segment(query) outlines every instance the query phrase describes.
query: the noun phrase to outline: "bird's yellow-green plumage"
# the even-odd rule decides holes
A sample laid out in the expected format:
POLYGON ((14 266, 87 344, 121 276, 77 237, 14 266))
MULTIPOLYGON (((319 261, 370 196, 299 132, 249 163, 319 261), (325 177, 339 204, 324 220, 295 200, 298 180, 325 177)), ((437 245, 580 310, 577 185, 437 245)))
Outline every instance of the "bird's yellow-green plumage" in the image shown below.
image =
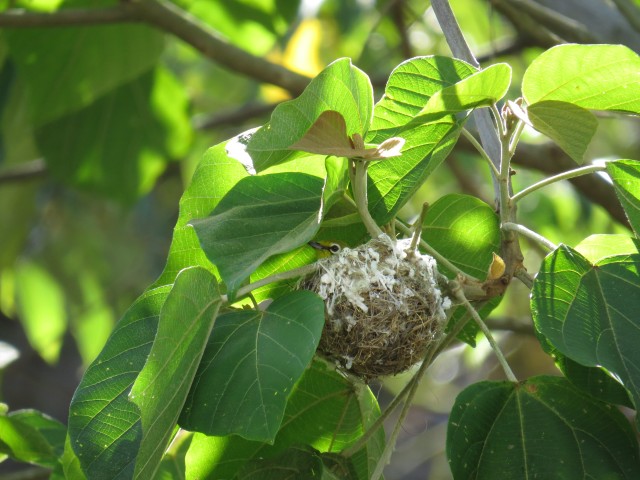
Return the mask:
POLYGON ((312 241, 307 243, 315 249, 317 254, 318 258, 325 258, 337 253, 341 250, 341 246, 338 242, 324 241, 312 241))

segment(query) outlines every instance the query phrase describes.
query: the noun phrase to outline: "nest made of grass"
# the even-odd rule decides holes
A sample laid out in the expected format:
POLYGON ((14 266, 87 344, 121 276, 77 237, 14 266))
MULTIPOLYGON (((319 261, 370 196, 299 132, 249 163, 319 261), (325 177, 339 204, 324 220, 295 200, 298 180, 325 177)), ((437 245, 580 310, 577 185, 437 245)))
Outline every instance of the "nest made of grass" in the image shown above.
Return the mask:
POLYGON ((339 363, 341 367, 367 380, 381 376, 396 374, 404 371, 422 359, 427 348, 442 332, 446 318, 446 311, 451 305, 450 300, 442 294, 438 281, 437 267, 434 258, 409 249, 409 240, 392 241, 386 234, 354 249, 343 249, 337 254, 320 261, 318 272, 302 282, 301 287, 316 292, 325 300, 327 319, 318 350, 339 363))

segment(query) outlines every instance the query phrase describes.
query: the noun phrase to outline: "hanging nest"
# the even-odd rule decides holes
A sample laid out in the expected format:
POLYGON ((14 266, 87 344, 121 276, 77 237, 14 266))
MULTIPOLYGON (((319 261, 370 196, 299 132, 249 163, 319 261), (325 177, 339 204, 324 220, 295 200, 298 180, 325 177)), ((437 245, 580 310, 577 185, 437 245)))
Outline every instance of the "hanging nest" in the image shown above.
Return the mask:
POLYGON ((320 261, 318 272, 302 281, 301 288, 315 291, 325 300, 327 319, 319 346, 321 352, 338 362, 341 367, 367 380, 381 376, 400 373, 415 364, 423 358, 428 346, 438 338, 444 327, 447 309, 451 307, 451 301, 440 292, 436 262, 432 257, 410 250, 410 240, 393 241, 385 234, 354 249, 343 249, 338 253, 320 261))

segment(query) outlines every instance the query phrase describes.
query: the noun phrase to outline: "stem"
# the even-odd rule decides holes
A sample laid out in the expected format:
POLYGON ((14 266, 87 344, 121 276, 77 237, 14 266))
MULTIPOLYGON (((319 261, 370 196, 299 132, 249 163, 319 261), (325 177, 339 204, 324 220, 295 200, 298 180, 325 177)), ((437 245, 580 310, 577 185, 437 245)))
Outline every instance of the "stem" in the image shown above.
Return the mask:
POLYGON ((541 235, 533 231, 522 225, 511 222, 506 222, 501 225, 501 227, 503 230, 516 232, 537 242, 545 247, 550 250, 554 250, 558 247, 556 245, 541 235))
POLYGON ((0 170, 0 184, 36 179, 46 176, 48 172, 46 164, 43 159, 38 159, 18 164, 12 167, 0 170))
POLYGON ((425 215, 429 207, 429 203, 425 202, 422 207, 420 215, 416 221, 413 225, 413 230, 412 240, 410 245, 410 249, 413 253, 417 248, 418 244, 421 239, 422 226, 424 222, 425 215))
POLYGON ((518 382, 503 353, 497 344, 491 332, 475 309, 467 299, 459 285, 458 285, 452 289, 452 292, 457 299, 464 305, 487 339, 504 371, 507 379, 513 382, 518 382))
MULTIPOLYGON (((256 281, 239 289, 236 295, 236 299, 243 297, 249 294, 254 290, 268 284, 283 280, 304 276, 315 272, 318 267, 316 262, 299 268, 275 274, 256 281)), ((227 295, 222 295, 222 302, 227 304, 228 300, 227 295)))
POLYGON ((352 179, 352 183, 356 207, 367 230, 372 238, 377 238, 384 233, 372 218, 368 209, 367 186, 367 162, 360 160, 350 160, 353 172, 352 179))
POLYGON ((472 144, 481 156, 488 164, 490 167, 494 177, 497 178, 499 174, 498 170, 487 153, 482 146, 469 131, 464 127, 461 132, 464 137, 472 144))
MULTIPOLYGON (((438 264, 444 266, 456 275, 461 275, 469 279, 470 281, 479 282, 479 280, 466 273, 454 265, 426 242, 424 240, 420 240, 420 247, 424 250, 436 260, 438 264)), ((395 223, 396 228, 406 235, 412 235, 411 229, 398 220, 396 218, 395 223)))
POLYGON ((557 182, 562 180, 569 179, 600 171, 605 171, 606 167, 603 165, 591 165, 567 171, 562 173, 542 180, 524 189, 511 197, 511 201, 515 203, 529 194, 543 187, 557 182))
POLYGON ((531 290, 533 286, 534 277, 525 270, 524 269, 520 269, 515 272, 514 276, 520 280, 525 286, 531 290))

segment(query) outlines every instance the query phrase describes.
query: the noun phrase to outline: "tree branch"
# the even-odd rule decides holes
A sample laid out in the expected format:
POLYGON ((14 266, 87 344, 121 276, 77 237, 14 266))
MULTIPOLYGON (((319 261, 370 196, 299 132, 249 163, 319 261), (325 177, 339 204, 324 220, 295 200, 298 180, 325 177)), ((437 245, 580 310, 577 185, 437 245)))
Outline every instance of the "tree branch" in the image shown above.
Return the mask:
POLYGON ((0 27, 11 28, 34 27, 52 27, 133 22, 142 22, 156 27, 181 39, 199 51, 207 57, 223 66, 262 82, 269 83, 282 87, 294 95, 300 94, 309 82, 309 78, 263 58, 255 56, 233 45, 221 37, 217 32, 200 20, 166 0, 132 0, 113 7, 88 9, 65 9, 48 14, 29 12, 22 10, 11 10, 0 13, 0 27))
POLYGON ((38 159, 31 161, 0 170, 0 185, 8 183, 17 182, 28 180, 38 179, 46 176, 48 172, 47 167, 43 159, 38 159))

